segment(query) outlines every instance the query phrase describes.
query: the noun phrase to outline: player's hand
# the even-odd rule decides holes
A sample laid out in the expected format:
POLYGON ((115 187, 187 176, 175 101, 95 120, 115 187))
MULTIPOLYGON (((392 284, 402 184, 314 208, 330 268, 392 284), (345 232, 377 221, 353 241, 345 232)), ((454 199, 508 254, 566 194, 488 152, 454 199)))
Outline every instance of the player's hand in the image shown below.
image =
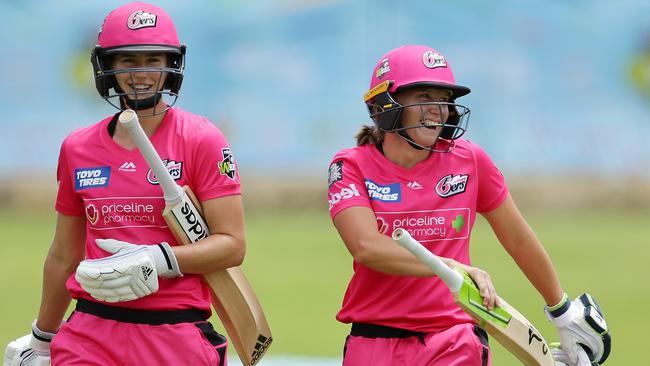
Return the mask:
POLYGON ((182 276, 175 256, 170 246, 165 242, 155 245, 138 245, 112 239, 97 239, 96 242, 99 247, 112 254, 111 256, 99 259, 82 261, 78 266, 75 277, 82 287, 86 291, 94 298, 101 301, 110 302, 131 301, 149 295, 157 291, 159 287, 158 277, 171 278, 182 276))
POLYGON ((39 330, 34 322, 32 325, 32 333, 19 338, 9 343, 5 350, 3 366, 50 366, 50 343, 56 334, 39 330))
POLYGON ((601 364, 608 358, 611 348, 611 339, 608 327, 601 309, 596 301, 589 294, 585 293, 571 302, 566 294, 561 302, 551 308, 545 308, 548 317, 555 325, 559 334, 563 350, 566 354, 567 360, 569 365, 577 364, 581 349, 587 355, 590 361, 601 364))
POLYGON ((493 310, 495 307, 500 306, 500 300, 497 294, 493 283, 489 274, 485 271, 479 268, 470 266, 454 261, 452 268, 457 267, 467 272, 476 285, 483 300, 483 305, 489 310, 493 310))

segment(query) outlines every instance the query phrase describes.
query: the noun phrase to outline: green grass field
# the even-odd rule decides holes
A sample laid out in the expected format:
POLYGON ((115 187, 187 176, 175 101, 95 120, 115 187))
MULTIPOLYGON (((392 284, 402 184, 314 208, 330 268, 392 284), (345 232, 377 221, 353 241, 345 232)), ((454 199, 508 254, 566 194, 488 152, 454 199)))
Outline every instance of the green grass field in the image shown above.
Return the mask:
MULTIPOLYGON (((301 212, 290 215, 280 213, 264 214, 249 211, 247 218, 248 252, 244 268, 265 309, 275 340, 268 355, 294 354, 338 358, 341 354, 342 344, 348 328, 334 319, 351 272, 351 258, 338 238, 326 212, 301 212)), ((587 290, 598 299, 604 310, 613 333, 613 353, 606 365, 635 365, 646 364, 642 357, 645 332, 650 322, 645 308, 650 301, 650 291, 645 279, 650 277, 650 215, 584 211, 558 214, 527 214, 528 219, 554 260, 565 289, 574 297, 587 290)), ((0 272, 0 286, 4 297, 0 333, 0 345, 4 346, 11 340, 28 332, 39 307, 42 263, 51 239, 54 222, 50 213, 27 214, 0 212, 0 252, 3 262, 0 272)), ((543 302, 499 245, 485 221, 479 218, 473 234, 472 253, 474 264, 489 271, 501 295, 528 317, 549 340, 556 338, 554 329, 542 313, 543 302)), ((518 361, 493 341, 493 364, 501 366, 519 365, 518 361)))

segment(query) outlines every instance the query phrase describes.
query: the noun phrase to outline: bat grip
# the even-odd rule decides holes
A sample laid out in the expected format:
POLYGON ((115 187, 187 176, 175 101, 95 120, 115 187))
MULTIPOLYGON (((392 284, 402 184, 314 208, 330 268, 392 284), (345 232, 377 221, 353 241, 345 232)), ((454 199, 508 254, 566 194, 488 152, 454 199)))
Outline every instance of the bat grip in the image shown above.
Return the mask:
POLYGON ((392 237, 395 241, 414 255, 432 270, 449 288, 453 293, 457 293, 460 289, 463 283, 463 279, 462 275, 449 267, 437 256, 431 252, 409 234, 409 232, 401 228, 393 230, 392 237))
POLYGON ((163 191, 166 204, 172 204, 180 201, 182 197, 183 192, 182 188, 175 183, 168 170, 163 163, 160 157, 147 136, 141 126, 136 112, 129 108, 121 113, 118 119, 121 124, 126 128, 133 140, 155 175, 163 191))

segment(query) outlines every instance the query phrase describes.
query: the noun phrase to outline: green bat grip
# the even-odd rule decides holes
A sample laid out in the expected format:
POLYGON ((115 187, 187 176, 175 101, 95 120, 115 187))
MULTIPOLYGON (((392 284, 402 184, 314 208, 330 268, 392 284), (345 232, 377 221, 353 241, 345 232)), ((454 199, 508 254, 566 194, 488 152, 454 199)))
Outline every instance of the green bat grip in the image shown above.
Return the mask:
POLYGON ((483 300, 476 285, 466 272, 457 269, 455 270, 446 265, 438 256, 431 252, 415 239, 405 229, 399 228, 392 232, 392 238, 430 268, 448 287, 452 293, 456 302, 463 305, 463 308, 479 322, 489 320, 503 327, 506 327, 512 316, 511 314, 502 308, 498 307, 492 310, 488 310, 483 304, 483 300))

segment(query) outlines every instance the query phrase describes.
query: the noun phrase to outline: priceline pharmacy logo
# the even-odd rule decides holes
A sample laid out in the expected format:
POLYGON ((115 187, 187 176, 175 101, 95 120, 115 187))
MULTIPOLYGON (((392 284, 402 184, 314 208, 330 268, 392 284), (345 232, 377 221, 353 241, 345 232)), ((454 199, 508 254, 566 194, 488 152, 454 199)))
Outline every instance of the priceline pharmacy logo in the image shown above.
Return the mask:
POLYGON ((130 227, 136 227, 165 226, 159 213, 164 209, 164 200, 157 198, 110 197, 112 198, 107 198, 89 199, 85 200, 86 212, 86 216, 93 229, 100 230, 105 230, 113 228, 130 227))
POLYGON ((418 241, 423 242, 445 240, 465 239, 469 237, 469 218, 470 212, 469 208, 458 208, 456 209, 447 209, 420 211, 386 212, 376 212, 378 229, 384 234, 389 235, 397 228, 402 228, 406 230, 418 241))

